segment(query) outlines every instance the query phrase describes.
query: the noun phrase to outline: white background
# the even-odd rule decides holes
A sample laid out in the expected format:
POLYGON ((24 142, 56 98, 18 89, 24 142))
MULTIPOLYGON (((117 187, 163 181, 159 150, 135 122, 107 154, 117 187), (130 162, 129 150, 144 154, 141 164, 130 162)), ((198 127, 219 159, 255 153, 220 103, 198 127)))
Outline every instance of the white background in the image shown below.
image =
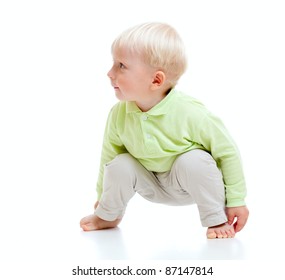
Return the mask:
MULTIPOLYGON (((41 274, 41 280, 61 272, 63 279, 69 279, 71 267, 103 260, 110 264, 112 259, 149 261, 154 260, 224 260, 234 260, 228 266, 235 268, 235 260, 243 260, 246 267, 257 261, 269 262, 268 274, 277 270, 271 262, 280 259, 276 254, 284 252, 284 198, 284 140, 285 46, 284 29, 285 23, 283 1, 178 1, 132 1, 128 0, 112 1, 0 1, 0 228, 0 260, 5 279, 13 279, 21 275, 41 274), (126 216, 119 229, 94 233, 83 233, 79 227, 79 220, 84 216, 91 213, 96 197, 95 189, 104 127, 107 115, 112 105, 117 101, 106 75, 112 61, 110 46, 114 38, 127 27, 146 21, 162 21, 173 25, 181 35, 186 45, 190 66, 177 87, 199 99, 212 111, 221 117, 239 146, 243 160, 248 188, 247 202, 251 213, 247 226, 234 240, 210 243, 204 238, 205 230, 200 227, 195 207, 170 208, 151 204, 137 197, 130 203, 126 216)), ((251 272, 265 275, 262 269, 251 272)))

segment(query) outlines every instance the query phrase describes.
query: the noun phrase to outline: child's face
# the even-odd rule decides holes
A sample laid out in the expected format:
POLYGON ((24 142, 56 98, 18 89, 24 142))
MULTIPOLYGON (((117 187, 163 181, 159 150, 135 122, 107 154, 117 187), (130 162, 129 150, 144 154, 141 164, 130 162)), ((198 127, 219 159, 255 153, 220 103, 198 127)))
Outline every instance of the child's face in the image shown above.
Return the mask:
POLYGON ((155 73, 155 69, 145 64, 141 58, 137 55, 133 54, 127 50, 115 50, 113 53, 113 57, 114 63, 108 74, 107 74, 111 81, 111 83, 115 90, 116 95, 119 100, 140 102, 144 102, 148 98, 155 73))

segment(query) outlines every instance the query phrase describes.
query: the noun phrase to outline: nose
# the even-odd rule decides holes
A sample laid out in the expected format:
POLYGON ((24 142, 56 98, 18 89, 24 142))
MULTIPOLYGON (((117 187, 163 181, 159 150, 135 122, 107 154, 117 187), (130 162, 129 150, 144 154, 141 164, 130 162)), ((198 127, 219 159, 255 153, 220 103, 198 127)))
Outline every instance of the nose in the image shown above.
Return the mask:
POLYGON ((107 72, 107 76, 111 79, 113 79, 114 78, 113 67, 107 72))

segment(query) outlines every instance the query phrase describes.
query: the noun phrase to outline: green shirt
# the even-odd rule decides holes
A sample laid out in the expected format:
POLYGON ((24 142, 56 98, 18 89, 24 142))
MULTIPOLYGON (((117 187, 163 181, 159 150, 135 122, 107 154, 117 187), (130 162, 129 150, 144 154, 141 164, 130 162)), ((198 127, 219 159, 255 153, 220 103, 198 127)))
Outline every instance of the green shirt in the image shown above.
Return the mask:
POLYGON ((175 159, 181 154, 194 149, 202 149, 208 151, 216 161, 218 166, 222 173, 226 192, 226 203, 228 207, 232 207, 245 205, 246 187, 239 152, 236 145, 223 124, 220 119, 207 110, 204 105, 195 99, 173 88, 168 95, 159 103, 148 111, 143 113, 136 105, 135 102, 128 102, 122 101, 116 104, 109 113, 105 131, 101 159, 99 175, 97 186, 98 199, 100 199, 103 189, 103 181, 104 165, 114 159, 118 154, 125 153, 129 153, 141 163, 147 170, 155 172, 165 172, 170 170, 175 159))

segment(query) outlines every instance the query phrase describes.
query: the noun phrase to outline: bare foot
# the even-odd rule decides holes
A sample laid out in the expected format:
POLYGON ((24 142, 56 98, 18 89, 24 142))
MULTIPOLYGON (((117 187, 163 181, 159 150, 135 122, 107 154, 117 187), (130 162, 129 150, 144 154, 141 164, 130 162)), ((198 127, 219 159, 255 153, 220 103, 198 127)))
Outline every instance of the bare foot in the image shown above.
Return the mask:
POLYGON ((212 227, 209 227, 207 231, 207 237, 208 239, 223 238, 233 238, 235 235, 235 231, 233 226, 228 224, 229 223, 225 223, 220 225, 212 227))
POLYGON ((117 219, 114 221, 107 221, 100 218, 94 214, 87 216, 80 220, 80 227, 85 231, 99 230, 102 229, 113 228, 117 226, 120 223, 121 219, 117 219))

